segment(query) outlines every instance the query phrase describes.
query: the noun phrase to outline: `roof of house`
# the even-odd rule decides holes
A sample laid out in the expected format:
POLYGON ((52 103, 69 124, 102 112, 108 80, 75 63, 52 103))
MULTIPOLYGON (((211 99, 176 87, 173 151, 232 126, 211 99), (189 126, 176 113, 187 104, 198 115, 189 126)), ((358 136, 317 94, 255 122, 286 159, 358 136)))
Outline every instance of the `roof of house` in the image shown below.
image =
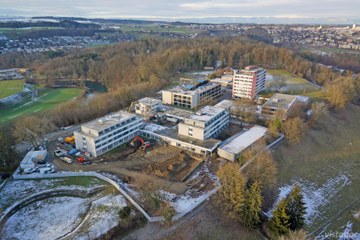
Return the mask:
POLYGON ((143 104, 146 105, 151 105, 161 103, 161 100, 153 98, 145 97, 143 98, 138 100, 138 102, 143 104))
POLYGON ((120 111, 115 113, 99 118, 89 122, 82 125, 82 127, 84 127, 98 131, 101 131, 107 128, 115 125, 126 120, 136 116, 135 114, 129 113, 124 111, 120 111))
POLYGON ((283 94, 279 93, 275 93, 263 106, 263 107, 267 107, 274 108, 282 110, 289 110, 293 104, 297 101, 303 102, 307 102, 309 99, 309 98, 305 96, 293 95, 283 94))
POLYGON ((246 131, 242 131, 230 138, 223 142, 223 144, 218 148, 223 150, 234 154, 238 154, 249 147, 265 135, 267 131, 267 128, 255 125, 253 127, 246 131))
POLYGON ((209 105, 202 108, 195 113, 187 117, 187 119, 198 120, 196 121, 206 122, 210 120, 217 115, 225 110, 224 108, 215 106, 209 106, 209 105))

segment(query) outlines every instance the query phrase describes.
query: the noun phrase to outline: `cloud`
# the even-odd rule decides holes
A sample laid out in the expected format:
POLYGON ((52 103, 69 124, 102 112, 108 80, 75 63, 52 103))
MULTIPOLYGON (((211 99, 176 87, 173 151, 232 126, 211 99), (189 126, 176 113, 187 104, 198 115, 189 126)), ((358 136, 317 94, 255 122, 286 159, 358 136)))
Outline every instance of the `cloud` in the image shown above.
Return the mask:
POLYGON ((63 0, 59 1, 51 0, 0 0, 0 15, 42 16, 46 15, 113 18, 168 18, 175 19, 194 18, 221 17, 280 17, 303 18, 347 18, 358 17, 360 6, 360 0, 256 0, 224 0, 220 1, 210 0, 129 0, 63 0))

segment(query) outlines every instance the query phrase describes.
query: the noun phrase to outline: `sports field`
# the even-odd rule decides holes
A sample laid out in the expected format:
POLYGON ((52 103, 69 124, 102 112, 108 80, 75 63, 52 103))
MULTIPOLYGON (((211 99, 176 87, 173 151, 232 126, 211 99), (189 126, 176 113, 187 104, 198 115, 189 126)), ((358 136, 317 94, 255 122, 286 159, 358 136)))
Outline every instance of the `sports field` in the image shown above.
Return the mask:
POLYGON ((285 70, 275 70, 271 69, 273 70, 269 70, 268 69, 266 86, 268 86, 274 76, 277 76, 282 77, 286 79, 286 86, 281 89, 280 92, 296 95, 297 94, 303 95, 315 99, 320 99, 325 97, 325 93, 320 87, 315 84, 311 83, 305 79, 292 74, 289 72, 285 70))
POLYGON ((0 81, 0 99, 7 97, 22 91, 23 90, 24 82, 23 80, 4 80, 0 81))
POLYGON ((18 117, 48 110, 54 108, 56 105, 74 98, 81 95, 82 91, 81 89, 73 88, 66 88, 62 89, 51 89, 39 90, 38 98, 34 101, 31 101, 30 96, 26 98, 20 103, 2 108, 0 110, 1 114, 0 115, 0 125, 5 123, 18 117))

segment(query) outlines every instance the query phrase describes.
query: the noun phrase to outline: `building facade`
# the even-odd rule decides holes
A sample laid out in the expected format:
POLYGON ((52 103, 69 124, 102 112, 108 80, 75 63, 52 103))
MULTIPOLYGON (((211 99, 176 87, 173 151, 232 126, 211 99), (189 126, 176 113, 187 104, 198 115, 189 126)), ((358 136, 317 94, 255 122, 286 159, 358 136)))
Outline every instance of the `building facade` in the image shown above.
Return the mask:
POLYGON ((162 90, 162 103, 187 108, 194 108, 213 99, 218 97, 221 93, 221 85, 216 83, 208 83, 199 87, 195 88, 191 85, 181 85, 176 87, 169 90, 162 90))
POLYGON ((150 117, 156 114, 160 108, 161 106, 161 100, 156 99, 152 98, 147 97, 140 99, 135 105, 135 113, 136 113, 145 117, 146 118, 150 117))
POLYGON ((228 112, 223 108, 212 106, 206 106, 203 108, 186 118, 183 122, 178 125, 178 134, 188 137, 195 138, 195 139, 204 140, 216 137, 223 129, 229 125, 230 117, 228 112))
POLYGON ((232 97, 239 99, 247 99, 251 100, 255 98, 257 94, 265 89, 266 70, 262 68, 257 67, 253 66, 249 66, 244 69, 236 71, 234 72, 233 85, 232 97))
POLYGON ((142 127, 143 123, 142 119, 137 117, 135 114, 128 113, 123 111, 118 112, 101 118, 82 125, 80 131, 74 132, 76 148, 80 150, 89 152, 92 156, 96 157, 101 155, 124 143, 128 142, 138 134, 140 128, 142 127))

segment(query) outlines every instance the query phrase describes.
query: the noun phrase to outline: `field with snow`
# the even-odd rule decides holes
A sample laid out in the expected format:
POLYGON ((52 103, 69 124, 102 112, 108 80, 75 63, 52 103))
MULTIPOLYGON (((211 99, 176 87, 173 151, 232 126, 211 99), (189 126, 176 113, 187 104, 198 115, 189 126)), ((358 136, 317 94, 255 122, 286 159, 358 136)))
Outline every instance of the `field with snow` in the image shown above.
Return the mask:
POLYGON ((88 177, 74 177, 63 179, 59 178, 55 179, 33 180, 22 180, 10 181, 6 183, 6 184, 0 192, 1 195, 0 200, 0 209, 4 210, 16 202, 30 195, 43 191, 53 189, 67 189, 88 190, 97 187, 102 186, 106 186, 106 183, 96 178, 88 177))
POLYGON ((127 205, 125 199, 122 195, 112 195, 91 197, 87 199, 70 197, 55 197, 33 203, 23 208, 18 211, 8 219, 0 233, 2 239, 23 240, 30 240, 35 239, 40 240, 55 239, 59 238, 68 239, 94 239, 100 237, 112 228, 118 225, 120 221, 118 215, 118 211, 123 207, 127 205))
POLYGON ((313 238, 317 237, 320 239, 330 233, 340 233, 344 231, 344 226, 351 224, 353 234, 360 233, 360 224, 359 217, 356 217, 360 210, 360 177, 359 173, 360 167, 360 130, 359 126, 360 122, 360 107, 352 105, 346 109, 340 111, 336 114, 332 113, 327 117, 324 125, 318 129, 309 129, 300 143, 295 145, 281 144, 278 148, 273 150, 274 157, 278 167, 278 200, 289 192, 294 183, 298 183, 302 188, 305 202, 307 206, 306 223, 306 228, 313 238))
MULTIPOLYGON (((66 239, 94 239, 100 237, 108 231, 119 224, 120 220, 118 214, 119 210, 127 205, 125 198, 110 187, 87 198, 60 196, 48 198, 31 203, 15 212, 4 224, 0 230, 1 239, 23 240, 30 239, 44 240, 61 238, 66 239)), ((6 209, 25 198, 31 195, 55 189, 81 191, 87 191, 104 186, 108 186, 107 182, 91 177, 72 177, 70 178, 65 178, 38 180, 20 180, 8 182, 1 191, 0 204, 0 208, 6 211, 6 209)))

